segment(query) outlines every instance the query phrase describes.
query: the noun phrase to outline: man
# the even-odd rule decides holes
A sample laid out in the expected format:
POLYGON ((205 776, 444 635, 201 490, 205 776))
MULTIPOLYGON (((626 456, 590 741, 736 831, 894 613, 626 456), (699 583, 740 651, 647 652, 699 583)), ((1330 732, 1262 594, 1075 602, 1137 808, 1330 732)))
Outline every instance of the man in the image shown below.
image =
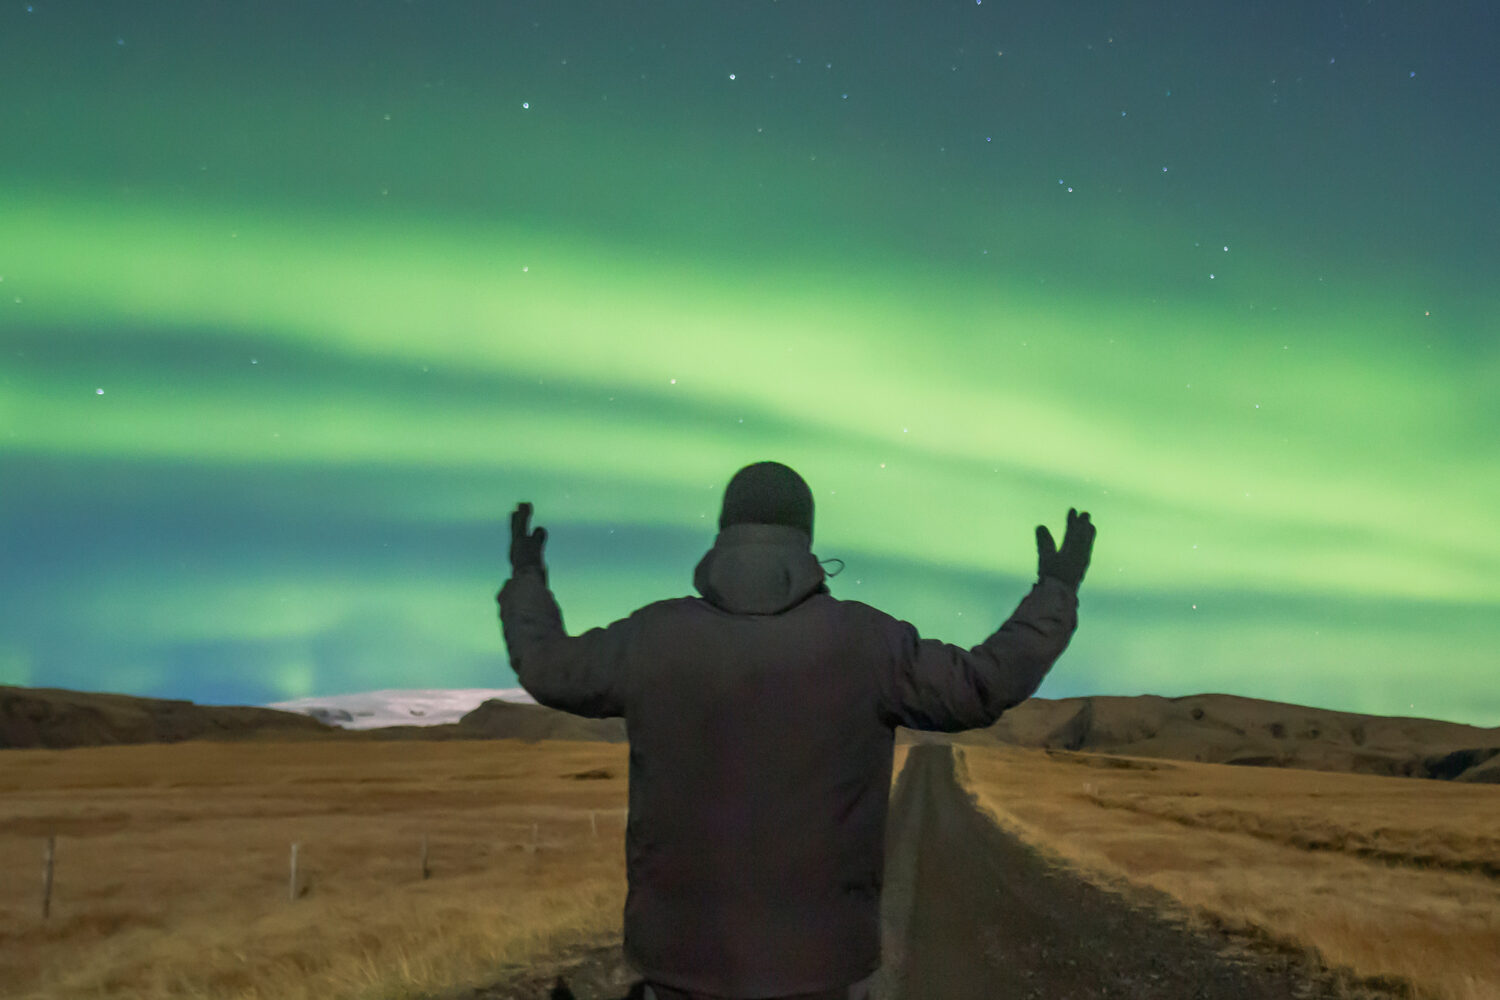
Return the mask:
POLYGON ((1088 564, 1095 531, 1088 514, 1071 510, 1061 551, 1044 525, 1036 527, 1040 578, 1009 619, 983 643, 968 650, 919 636, 915 628, 868 605, 832 598, 811 547, 814 503, 807 484, 787 465, 761 461, 739 470, 727 485, 715 544, 696 566, 694 582, 701 596, 659 600, 610 625, 568 637, 541 558, 546 529, 528 530, 532 505, 521 502, 512 516, 511 577, 497 594, 504 637, 519 682, 542 705, 592 718, 624 716, 630 745, 624 952, 646 981, 646 1000, 795 997, 864 1000, 881 959, 879 916, 895 727, 950 732, 985 727, 1034 693, 1076 629, 1077 590, 1088 564))

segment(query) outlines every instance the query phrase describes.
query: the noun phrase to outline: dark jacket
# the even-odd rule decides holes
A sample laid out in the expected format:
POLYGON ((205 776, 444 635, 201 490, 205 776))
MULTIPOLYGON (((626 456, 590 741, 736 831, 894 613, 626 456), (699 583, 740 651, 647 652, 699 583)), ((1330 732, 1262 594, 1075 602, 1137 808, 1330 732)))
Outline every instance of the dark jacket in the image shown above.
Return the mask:
POLYGON ((737 524, 725 528, 696 568, 694 582, 702 596, 657 601, 618 621, 570 638, 541 571, 524 569, 507 581, 498 596, 504 637, 520 684, 542 705, 592 718, 624 716, 629 740, 628 894, 624 917, 624 949, 629 960, 646 979, 690 992, 725 997, 776 997, 841 988, 872 974, 880 966, 880 899, 895 727, 951 732, 984 727, 1033 694, 1076 630, 1076 591, 1055 579, 1042 578, 998 631, 972 650, 919 637, 915 628, 866 604, 832 598, 806 534, 781 525, 737 524))

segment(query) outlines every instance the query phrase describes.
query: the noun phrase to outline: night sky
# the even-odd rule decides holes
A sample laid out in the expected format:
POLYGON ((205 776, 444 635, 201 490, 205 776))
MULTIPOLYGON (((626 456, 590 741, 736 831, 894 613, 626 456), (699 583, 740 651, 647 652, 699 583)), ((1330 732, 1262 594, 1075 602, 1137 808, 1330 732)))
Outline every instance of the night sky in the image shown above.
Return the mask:
POLYGON ((770 458, 794 466, 815 491, 814 552, 846 564, 829 588, 913 622, 923 635, 972 646, 998 626, 1036 577, 1035 524, 1061 535, 1068 507, 1090 510, 1099 531, 1073 642, 1039 695, 1223 692, 1356 711, 1500 725, 1500 460, 1500 234, 1499 21, 1485 2, 831 3, 3 2, 0 30, 0 682, 246 704, 376 688, 513 686, 495 613, 515 502, 532 500, 565 624, 575 634, 659 599, 693 594, 692 567, 714 540, 724 484, 741 465, 770 458))

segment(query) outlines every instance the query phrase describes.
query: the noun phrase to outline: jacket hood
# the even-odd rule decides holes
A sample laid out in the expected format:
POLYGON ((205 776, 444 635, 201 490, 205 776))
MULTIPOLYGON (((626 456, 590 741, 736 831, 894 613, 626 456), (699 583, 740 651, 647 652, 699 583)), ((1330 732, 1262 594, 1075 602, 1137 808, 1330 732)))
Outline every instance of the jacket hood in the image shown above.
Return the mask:
POLYGON ((824 570, 810 550, 810 537, 799 529, 783 525, 745 523, 730 525, 719 532, 713 546, 698 563, 694 575, 695 587, 710 604, 734 614, 775 614, 788 610, 816 592, 828 593, 824 570))

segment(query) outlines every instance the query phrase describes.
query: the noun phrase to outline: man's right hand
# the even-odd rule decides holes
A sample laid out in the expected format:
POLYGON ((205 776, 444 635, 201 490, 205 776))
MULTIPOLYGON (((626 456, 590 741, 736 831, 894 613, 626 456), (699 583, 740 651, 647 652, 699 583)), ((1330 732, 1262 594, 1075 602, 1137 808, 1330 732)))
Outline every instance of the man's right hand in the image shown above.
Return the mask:
POLYGON ((547 577, 543 556, 543 547, 547 538, 546 528, 538 527, 532 532, 529 527, 534 506, 529 502, 520 502, 511 517, 512 538, 509 553, 513 575, 526 567, 534 566, 542 569, 544 581, 547 577))
POLYGON ((1039 560, 1039 577, 1051 576, 1077 589, 1087 569, 1096 532, 1087 512, 1080 514, 1070 507, 1062 549, 1058 550, 1046 525, 1037 525, 1036 532, 1039 560))

